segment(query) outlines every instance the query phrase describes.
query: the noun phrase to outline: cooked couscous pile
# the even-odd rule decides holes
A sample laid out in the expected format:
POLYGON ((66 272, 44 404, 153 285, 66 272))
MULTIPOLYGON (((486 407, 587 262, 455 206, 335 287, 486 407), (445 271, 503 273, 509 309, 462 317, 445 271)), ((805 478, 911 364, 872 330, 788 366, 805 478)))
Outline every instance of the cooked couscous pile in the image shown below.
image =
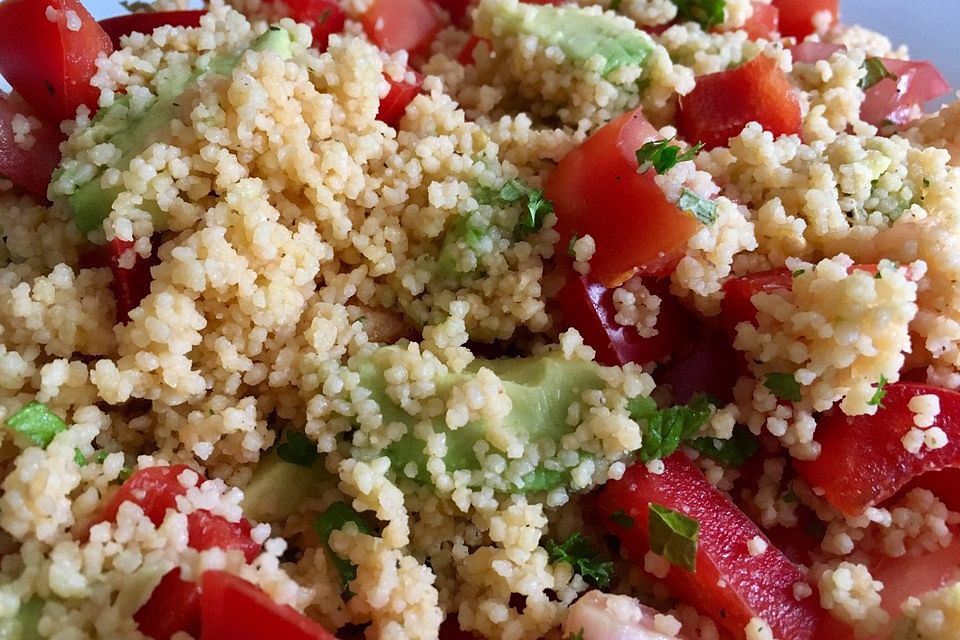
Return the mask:
POLYGON ((960 102, 925 115, 940 75, 879 35, 837 20, 836 3, 788 0, 340 1, 213 0, 200 11, 162 0, 100 26, 73 0, 8 0, 0 5, 0 42, 16 37, 100 43, 78 85, 93 98, 68 101, 77 79, 69 74, 39 102, 1 43, 0 68, 15 88, 0 104, 0 638, 297 638, 579 640, 922 640, 960 638, 960 474, 960 273, 960 102), (31 173, 43 148, 55 154, 37 190, 31 173), (67 119, 47 114, 64 90, 67 119))

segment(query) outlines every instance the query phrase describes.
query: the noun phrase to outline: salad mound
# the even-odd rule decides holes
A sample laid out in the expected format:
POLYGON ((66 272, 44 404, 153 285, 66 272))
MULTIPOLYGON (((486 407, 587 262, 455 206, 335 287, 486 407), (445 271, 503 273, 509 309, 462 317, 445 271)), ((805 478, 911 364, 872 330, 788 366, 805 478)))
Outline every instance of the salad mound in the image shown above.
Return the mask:
POLYGON ((950 88, 932 63, 912 59, 880 34, 841 22, 836 0, 211 0, 200 9, 174 0, 130 4, 126 14, 98 21, 76 0, 0 1, 0 72, 13 88, 0 99, 0 638, 48 638, 376 640, 925 640, 960 637, 960 260, 960 103, 924 111, 950 88))

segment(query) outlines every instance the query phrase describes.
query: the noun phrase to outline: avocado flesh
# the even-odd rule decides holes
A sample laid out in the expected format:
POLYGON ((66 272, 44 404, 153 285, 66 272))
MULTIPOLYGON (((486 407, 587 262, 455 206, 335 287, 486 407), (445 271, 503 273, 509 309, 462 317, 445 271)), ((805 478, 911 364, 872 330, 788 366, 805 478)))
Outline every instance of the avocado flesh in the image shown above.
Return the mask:
POLYGON ((254 470, 250 481, 244 489, 243 510, 246 516, 256 522, 279 522, 294 514, 304 501, 319 497, 325 489, 336 485, 336 478, 325 469, 319 457, 309 468, 281 460, 274 450, 262 458, 254 470))
POLYGON ((545 47, 556 46, 561 49, 567 58, 574 61, 584 63, 600 55, 604 62, 600 71, 603 77, 622 67, 641 65, 654 49, 654 43, 646 33, 626 24, 624 18, 606 14, 596 14, 575 6, 565 6, 537 5, 499 0, 487 0, 480 5, 480 11, 489 11, 493 33, 479 34, 487 37, 500 35, 533 36, 545 47))
MULTIPOLYGON (((488 360, 476 359, 461 373, 451 373, 436 381, 436 397, 448 398, 453 387, 472 379, 481 367, 489 369, 500 378, 506 394, 512 402, 512 409, 504 419, 504 427, 519 436, 526 443, 537 443, 549 438, 559 444, 560 438, 576 429, 566 424, 569 405, 580 401, 584 391, 604 388, 604 383, 599 374, 601 366, 589 361, 565 360, 559 352, 524 358, 488 360)), ((426 443, 414 435, 413 429, 418 420, 410 416, 387 395, 382 365, 368 359, 359 365, 360 385, 371 392, 371 399, 378 404, 385 423, 399 422, 407 425, 407 432, 401 439, 387 447, 383 454, 389 457, 395 471, 402 476, 411 461, 418 467, 416 481, 427 484, 431 479, 426 469, 426 443)), ((482 467, 473 448, 478 442, 485 439, 486 426, 482 420, 475 420, 455 430, 448 428, 442 416, 433 420, 434 432, 446 434, 447 453, 443 458, 449 473, 455 470, 478 470, 482 467)), ((565 483, 569 476, 569 471, 544 468, 542 464, 525 477, 515 489, 521 492, 548 491, 565 483)))
MULTIPOLYGON (((114 145, 121 153, 120 160, 113 166, 122 171, 127 169, 132 159, 151 144, 157 133, 162 131, 174 120, 179 109, 178 101, 190 86, 203 77, 214 75, 229 75, 242 59, 242 53, 228 52, 212 56, 205 67, 198 69, 169 69, 158 86, 158 95, 154 103, 138 116, 128 117, 130 96, 121 96, 110 106, 100 111, 94 119, 94 127, 102 127, 101 141, 114 145)), ((101 187, 102 170, 82 184, 67 198, 67 203, 74 216, 78 228, 85 234, 98 229, 110 213, 114 202, 124 188, 120 187, 105 189, 101 187)), ((292 41, 289 31, 272 26, 252 44, 251 49, 258 52, 271 51, 286 59, 292 58, 292 41)), ((163 228, 165 224, 158 208, 145 207, 153 215, 157 228, 163 228)), ((71 168, 61 167, 56 178, 71 168)))

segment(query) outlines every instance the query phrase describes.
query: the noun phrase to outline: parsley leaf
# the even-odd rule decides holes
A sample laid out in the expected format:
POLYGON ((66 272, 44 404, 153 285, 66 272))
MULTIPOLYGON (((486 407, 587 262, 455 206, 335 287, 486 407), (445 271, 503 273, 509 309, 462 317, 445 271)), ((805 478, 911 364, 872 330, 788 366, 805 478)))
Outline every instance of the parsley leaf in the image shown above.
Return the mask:
POLYGON ((859 87, 865 91, 869 89, 884 79, 888 78, 896 81, 899 77, 888 70, 881 59, 876 57, 867 57, 864 63, 866 73, 859 83, 859 87))
POLYGON ((287 441, 278 445, 277 450, 278 456, 282 461, 304 467, 309 468, 313 465, 319 455, 317 451, 316 444, 312 441, 302 432, 289 432, 287 436, 287 441))
POLYGON ((549 539, 544 546, 552 562, 563 562, 568 564, 588 582, 602 590, 609 586, 612 577, 613 567, 612 561, 603 559, 593 548, 591 544, 577 531, 571 535, 567 540, 559 545, 549 539))
POLYGON ((645 173, 652 167, 657 173, 662 175, 681 162, 693 160, 704 146, 702 142, 682 152, 679 146, 670 144, 676 137, 671 138, 648 142, 636 151, 639 173, 645 173))
POLYGON ((360 514, 349 505, 344 502, 339 501, 331 504, 318 518, 314 524, 314 529, 320 540, 327 557, 335 566, 341 577, 341 586, 347 600, 353 595, 349 588, 349 583, 356 578, 357 568, 347 560, 334 553, 329 543, 330 536, 334 531, 342 529, 350 522, 354 523, 361 533, 371 535, 372 530, 360 514))
POLYGON ((576 258, 575 247, 576 243, 580 238, 579 234, 573 232, 568 243, 567 250, 568 255, 572 258, 576 258))
POLYGON ((654 400, 647 397, 634 398, 628 404, 631 418, 645 425, 641 447, 638 453, 639 460, 644 463, 667 457, 676 451, 684 441, 699 430, 712 415, 713 407, 708 396, 697 396, 686 406, 681 405, 658 410, 654 400))
POLYGON ((882 402, 887 393, 885 387, 888 381, 885 376, 881 375, 875 392, 867 404, 871 406, 882 406, 882 402))
POLYGON ((756 452, 759 447, 759 439, 745 427, 739 426, 734 429, 732 437, 727 440, 707 437, 691 440, 688 445, 705 456, 730 467, 739 467, 746 463, 756 452))
POLYGON ((514 231, 515 238, 521 239, 541 229, 545 216, 553 211, 553 204, 545 198, 543 190, 530 188, 523 180, 515 178, 507 181, 501 188, 498 194, 499 199, 506 203, 513 203, 524 200, 525 208, 521 213, 520 219, 514 231))
POLYGON ((672 0, 678 9, 678 17, 683 20, 697 22, 706 30, 707 30, 723 22, 725 18, 725 0, 672 0))
POLYGON ((715 201, 700 196, 688 189, 684 188, 676 204, 681 210, 689 212, 705 225, 711 224, 715 222, 717 217, 717 205, 715 201))
POLYGON ((83 453, 79 448, 75 448, 74 453, 74 461, 78 466, 82 467, 88 464, 86 457, 83 453))
POLYGON ((128 1, 122 0, 119 4, 131 13, 138 13, 153 12, 156 10, 151 3, 140 1, 128 1))
POLYGON ((696 568, 696 557, 699 538, 699 522, 681 513, 654 503, 649 503, 649 542, 652 551, 665 558, 673 565, 693 572, 696 568))
POLYGON ((778 398, 782 400, 796 402, 801 401, 801 387, 792 374, 782 373, 771 373, 767 375, 763 384, 768 389, 778 398))
POLYGON ((23 436, 37 447, 44 449, 50 444, 56 434, 66 430, 66 425, 62 419, 54 413, 44 404, 34 401, 24 406, 17 412, 6 420, 6 425, 23 436))
POLYGON ((628 529, 632 528, 635 522, 634 518, 628 515, 622 510, 618 510, 610 513, 610 520, 622 528, 628 529))

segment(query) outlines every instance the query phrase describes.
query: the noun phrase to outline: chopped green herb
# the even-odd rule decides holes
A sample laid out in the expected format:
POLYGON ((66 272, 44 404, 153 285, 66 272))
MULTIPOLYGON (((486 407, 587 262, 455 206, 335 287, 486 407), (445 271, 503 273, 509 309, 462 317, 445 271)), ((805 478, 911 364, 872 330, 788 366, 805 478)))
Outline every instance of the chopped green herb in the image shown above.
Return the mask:
POLYGON ((873 406, 878 406, 882 407, 882 402, 887 393, 885 387, 888 381, 885 376, 881 375, 874 394, 868 402, 868 405, 873 406))
POLYGON ((120 5, 132 13, 154 12, 155 10, 151 3, 140 1, 127 1, 121 0, 120 5))
POLYGON ((579 234, 573 233, 568 244, 567 250, 568 254, 571 258, 575 258, 575 244, 580 238, 579 234))
POLYGON ((645 425, 642 444, 638 454, 640 461, 645 463, 653 460, 665 458, 675 452, 685 440, 698 431, 712 415, 713 407, 708 396, 697 396, 686 406, 675 406, 660 410, 653 399, 646 397, 633 398, 627 406, 632 419, 645 425))
POLYGON ((583 629, 580 630, 580 631, 569 636, 567 636, 566 640, 583 640, 583 629))
POLYGON ((362 516, 348 504, 338 501, 330 505, 318 518, 314 524, 314 529, 318 536, 328 558, 337 569, 341 577, 341 584, 344 595, 348 599, 353 595, 349 588, 349 583, 356 578, 357 567, 334 553, 329 543, 330 536, 334 531, 342 529, 349 523, 354 523, 360 532, 368 535, 372 534, 372 530, 362 516))
POLYGON ((622 528, 628 529, 632 528, 635 522, 634 518, 628 515, 623 510, 617 510, 610 514, 610 519, 616 524, 622 528))
POLYGON ((764 386, 768 389, 778 398, 786 401, 797 402, 801 400, 801 387, 792 374, 782 373, 771 373, 766 376, 764 386))
POLYGON ((693 160, 704 146, 702 142, 682 152, 679 146, 671 144, 676 137, 671 138, 648 142, 636 151, 639 173, 645 173, 652 167, 657 173, 662 175, 681 162, 693 160))
POLYGON ((588 582, 601 589, 607 588, 612 577, 613 567, 612 561, 603 559, 593 548, 591 544, 577 531, 560 545, 548 540, 544 546, 553 562, 563 562, 568 564, 588 582))
POLYGON ((622 0, 612 0, 610 3, 609 8, 614 11, 618 11, 619 10, 622 3, 622 0))
POLYGON ((86 457, 83 453, 79 448, 75 448, 74 453, 74 461, 78 466, 82 467, 88 464, 86 457))
POLYGON ((732 437, 728 439, 711 438, 707 437, 695 439, 689 442, 689 446, 707 457, 731 467, 739 467, 746 463, 756 452, 759 447, 759 439, 745 427, 739 426, 734 429, 732 437))
POLYGON ((792 272, 792 277, 795 278, 806 273, 806 269, 799 269, 792 272))
POLYGON ((862 90, 866 91, 881 81, 887 78, 897 81, 898 76, 890 72, 883 63, 882 59, 875 57, 867 57, 864 63, 865 75, 860 81, 859 86, 862 90))
POLYGON ((783 496, 783 502, 787 504, 793 504, 799 501, 798 497, 791 484, 791 486, 783 496))
POLYGON ((817 540, 822 540, 826 533, 827 525, 817 517, 809 518, 804 527, 804 532, 809 536, 817 540))
POLYGON ((692 214, 705 225, 713 224, 716 220, 717 214, 716 215, 717 205, 715 201, 700 196, 688 189, 684 188, 677 202, 677 206, 682 210, 692 214))
POLYGON ((23 407, 17 412, 6 420, 6 425, 23 436, 35 445, 44 449, 50 444, 56 434, 66 430, 66 425, 60 417, 55 414, 44 404, 37 402, 31 402, 23 407))
POLYGON ((122 482, 126 481, 132 474, 133 470, 131 466, 124 465, 121 470, 118 476, 117 481, 122 482))
POLYGON ((921 180, 924 188, 929 188, 931 184, 929 179, 925 177, 921 180))
POLYGON ((522 212, 518 223, 515 229, 514 234, 517 239, 521 239, 541 229, 545 216, 553 211, 553 204, 545 198, 543 190, 530 188, 524 181, 517 179, 510 179, 502 186, 498 194, 500 200, 507 203, 513 203, 524 200, 525 208, 522 212))
POLYGON ((649 503, 649 539, 651 550, 655 553, 667 559, 673 565, 693 572, 696 568, 696 557, 699 538, 699 522, 681 513, 654 503, 649 503))
POLYGON ((287 441, 278 445, 277 450, 278 457, 285 462, 309 468, 313 465, 319 455, 317 451, 316 444, 312 441, 302 432, 289 432, 287 436, 287 441))
POLYGON ((697 22, 706 30, 722 23, 725 18, 725 0, 672 0, 678 9, 678 17, 683 20, 697 22))

